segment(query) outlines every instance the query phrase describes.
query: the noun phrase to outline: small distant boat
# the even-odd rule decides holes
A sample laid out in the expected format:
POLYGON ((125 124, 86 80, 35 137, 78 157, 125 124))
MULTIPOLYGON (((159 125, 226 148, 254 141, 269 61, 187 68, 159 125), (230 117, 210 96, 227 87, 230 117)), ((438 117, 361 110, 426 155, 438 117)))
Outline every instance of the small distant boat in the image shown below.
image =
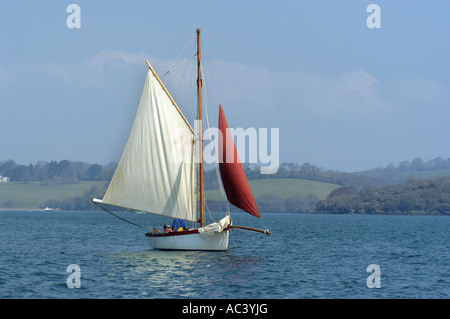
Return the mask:
MULTIPOLYGON (((146 212, 200 223, 199 227, 180 231, 168 232, 153 231, 146 234, 153 249, 171 250, 228 250, 229 231, 232 227, 255 231, 270 235, 270 231, 233 225, 229 213, 219 221, 205 226, 205 207, 203 173, 202 99, 202 85, 200 41, 200 30, 197 28, 197 68, 198 74, 197 83, 199 131, 197 135, 148 61, 146 61, 149 68, 136 117, 127 143, 117 168, 103 199, 91 199, 97 205, 107 204, 141 212, 146 212), (197 146, 199 155, 198 174, 197 173, 196 152, 197 146), (199 213, 197 211, 198 193, 199 195, 199 213)), ((219 165, 222 182, 229 202, 256 217, 261 217, 234 144, 222 106, 219 103, 219 129, 222 133, 219 137, 219 158, 223 159, 219 165), (229 157, 233 157, 233 161, 228 161, 229 157)))
POLYGON ((53 211, 53 209, 48 207, 44 207, 46 208, 42 209, 42 211, 53 211))
POLYGON ((146 212, 140 211, 135 211, 134 210, 130 211, 131 213, 136 214, 146 214, 146 212))

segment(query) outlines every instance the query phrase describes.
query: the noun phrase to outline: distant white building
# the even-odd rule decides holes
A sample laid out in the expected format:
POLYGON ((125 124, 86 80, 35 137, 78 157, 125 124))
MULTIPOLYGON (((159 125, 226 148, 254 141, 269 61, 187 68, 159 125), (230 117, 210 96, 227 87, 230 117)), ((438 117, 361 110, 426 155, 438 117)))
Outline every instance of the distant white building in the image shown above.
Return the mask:
POLYGON ((10 178, 5 176, 0 175, 0 183, 6 183, 10 182, 10 178))

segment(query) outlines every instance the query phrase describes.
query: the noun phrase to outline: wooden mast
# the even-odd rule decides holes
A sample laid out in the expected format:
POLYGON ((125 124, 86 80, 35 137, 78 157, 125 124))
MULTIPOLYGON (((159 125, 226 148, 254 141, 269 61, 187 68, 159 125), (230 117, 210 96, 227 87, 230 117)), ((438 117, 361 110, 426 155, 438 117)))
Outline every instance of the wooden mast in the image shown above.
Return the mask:
MULTIPOLYGON (((199 132, 199 154, 200 160, 199 164, 200 176, 200 180, 199 184, 200 188, 200 219, 201 227, 204 227, 204 188, 203 165, 203 147, 202 110, 202 79, 201 66, 200 33, 200 29, 197 29, 197 59, 198 77, 197 81, 198 97, 198 116, 199 126, 198 124, 199 132)), ((263 230, 248 227, 240 226, 229 225, 229 228, 235 228, 253 231, 259 232, 263 233, 267 235, 272 235, 267 229, 263 230)))
POLYGON ((202 81, 201 66, 200 61, 201 61, 200 38, 200 29, 197 29, 197 59, 198 77, 197 81, 198 97, 198 114, 199 120, 198 118, 199 126, 198 124, 199 132, 199 154, 200 160, 199 165, 200 177, 200 181, 199 185, 200 189, 200 221, 201 227, 204 227, 204 193, 203 160, 203 140, 202 117, 202 81))

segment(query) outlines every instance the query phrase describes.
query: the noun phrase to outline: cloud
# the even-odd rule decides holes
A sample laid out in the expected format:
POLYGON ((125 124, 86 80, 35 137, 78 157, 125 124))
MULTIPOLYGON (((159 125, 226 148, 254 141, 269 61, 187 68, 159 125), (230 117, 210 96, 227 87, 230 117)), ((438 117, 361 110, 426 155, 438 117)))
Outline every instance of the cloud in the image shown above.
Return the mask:
MULTIPOLYGON (((308 114, 325 119, 372 119, 415 108, 431 108, 448 104, 450 95, 448 86, 426 78, 395 79, 380 81, 377 77, 362 69, 353 69, 336 76, 324 76, 302 71, 280 72, 264 67, 257 67, 219 59, 214 59, 204 66, 205 89, 209 91, 209 102, 214 104, 219 101, 223 101, 229 110, 239 110, 242 114, 262 116, 266 114, 277 117, 281 110, 287 111, 293 116, 304 116, 308 114)), ((114 90, 116 95, 124 94, 117 89, 121 87, 128 92, 132 92, 132 87, 137 87, 141 90, 139 74, 146 72, 145 59, 149 60, 176 99, 180 99, 181 105, 192 104, 195 97, 196 64, 184 59, 177 61, 159 59, 144 53, 132 53, 122 50, 106 50, 97 53, 90 58, 76 63, 69 64, 53 63, 12 66, 0 69, 0 90, 5 94, 16 92, 26 83, 47 88, 50 92, 52 87, 60 87, 64 90, 78 90, 81 95, 85 89, 114 90), (180 78, 184 80, 184 86, 180 86, 180 78), (164 72, 175 65, 168 74, 164 72), (123 78, 130 79, 126 84, 123 78)))
MULTIPOLYGON (((448 126, 444 121, 449 116, 450 86, 425 78, 393 79, 380 79, 366 70, 352 69, 334 76, 326 76, 303 71, 281 72, 264 67, 253 66, 214 58, 204 65, 204 84, 212 125, 216 125, 216 113, 218 101, 222 102, 230 124, 234 127, 280 128, 280 161, 291 160, 319 163, 331 154, 367 154, 372 150, 377 155, 380 148, 390 152, 400 146, 411 148, 407 141, 414 141, 421 126, 422 145, 429 145, 426 139, 440 141, 447 134, 448 126), (433 125, 434 131, 423 125, 424 119, 433 125), (315 154, 316 158, 305 158, 306 154, 315 154), (378 142, 381 146, 373 147, 378 142)), ((0 110, 7 121, 0 128, 0 133, 14 135, 17 139, 9 146, 8 157, 16 158, 14 149, 21 145, 28 145, 22 152, 37 159, 51 159, 57 155, 75 159, 86 159, 92 162, 106 162, 118 159, 136 112, 147 71, 146 58, 150 61, 191 123, 196 115, 196 59, 175 61, 156 58, 144 53, 132 53, 122 50, 108 50, 99 52, 88 59, 71 64, 55 63, 19 65, 0 68, 0 110), (61 145, 75 146, 62 149, 61 145)))
MULTIPOLYGON (((142 78, 145 79, 145 53, 136 54, 118 50, 101 51, 88 59, 73 64, 52 63, 11 65, 0 70, 0 109, 4 123, 0 128, 0 135, 14 136, 14 140, 4 142, 3 155, 9 153, 11 158, 18 158, 28 150, 28 156, 45 159, 52 154, 59 154, 68 158, 77 158, 98 152, 95 148, 98 141, 119 140, 127 135, 128 125, 136 110, 143 85, 140 81, 137 71, 142 70, 142 78), (97 132, 100 126, 105 132, 97 132), (62 147, 62 145, 71 145, 71 147, 62 147)), ((106 150, 106 157, 113 158, 106 150)))
POLYGON ((380 84, 377 78, 363 70, 359 69, 350 70, 336 77, 325 77, 310 73, 304 72, 281 73, 264 68, 247 66, 217 59, 213 61, 211 67, 214 71, 215 77, 219 78, 218 85, 219 94, 223 95, 228 100, 238 104, 243 102, 246 106, 265 111, 275 111, 281 108, 295 109, 325 117, 368 117, 375 116, 393 105, 380 95, 380 84))
MULTIPOLYGON (((239 108, 250 113, 276 112, 283 108, 295 112, 307 113, 326 118, 365 118, 381 116, 394 109, 406 101, 422 101, 432 105, 436 99, 448 99, 448 88, 428 79, 398 80, 392 83, 383 83, 373 75, 361 69, 353 69, 334 77, 327 77, 307 72, 295 71, 288 73, 279 72, 263 67, 256 67, 219 59, 214 59, 204 67, 204 75, 208 84, 206 88, 211 90, 211 102, 215 103, 219 100, 229 104, 231 108, 239 108)), ((156 58, 144 53, 132 53, 121 50, 106 50, 98 53, 88 59, 73 64, 49 63, 41 65, 19 65, 0 70, 0 85, 15 86, 22 82, 23 76, 33 77, 40 81, 62 81, 79 89, 87 87, 103 87, 109 83, 109 87, 114 87, 125 72, 129 74, 146 69, 145 60, 149 60, 173 94, 183 99, 183 95, 193 95, 192 88, 179 89, 180 78, 190 77, 196 80, 196 70, 195 63, 191 63, 189 69, 183 66, 172 70, 167 77, 163 73, 173 65, 173 61, 156 58)), ((188 60, 180 60, 176 65, 187 64, 188 60)))
POLYGON ((289 111, 293 116, 310 114, 325 119, 349 119, 358 120, 379 119, 403 112, 407 110, 418 110, 442 107, 450 103, 450 87, 434 80, 421 77, 417 77, 405 79, 395 78, 380 80, 374 75, 362 69, 352 69, 335 76, 325 76, 301 71, 285 72, 279 72, 263 67, 256 67, 218 59, 214 59, 210 64, 208 70, 212 78, 214 89, 218 99, 224 100, 242 113, 255 114, 270 112, 276 117, 280 110, 289 111))
POLYGON ((63 65, 59 63, 53 63, 45 65, 39 68, 39 70, 49 75, 58 77, 69 83, 83 82, 92 83, 102 81, 106 66, 112 62, 122 62, 126 64, 139 64, 144 65, 146 57, 144 53, 137 54, 128 52, 121 50, 106 50, 98 53, 89 59, 81 61, 82 62, 67 65, 63 65))
POLYGON ((392 90, 390 93, 393 99, 403 103, 406 109, 407 109, 415 105, 421 105, 425 108, 429 108, 436 109, 442 107, 447 107, 450 99, 450 86, 422 77, 417 78, 397 80, 391 86, 392 90), (402 99, 402 102, 397 100, 402 99))
POLYGON ((59 62, 54 62, 42 64, 28 64, 14 65, 0 69, 0 86, 9 85, 17 85, 26 77, 30 78, 51 79, 57 81, 61 80, 66 83, 73 84, 81 84, 85 85, 100 84, 104 79, 105 71, 111 63, 123 63, 129 65, 140 65, 145 66, 145 60, 149 57, 143 53, 131 53, 121 50, 106 50, 98 53, 88 59, 72 64, 63 64, 59 62))

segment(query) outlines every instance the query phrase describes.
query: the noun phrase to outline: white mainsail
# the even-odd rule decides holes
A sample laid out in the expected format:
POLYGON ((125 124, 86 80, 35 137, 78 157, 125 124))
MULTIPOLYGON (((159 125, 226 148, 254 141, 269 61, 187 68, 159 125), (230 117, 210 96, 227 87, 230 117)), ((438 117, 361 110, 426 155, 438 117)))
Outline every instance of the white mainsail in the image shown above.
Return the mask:
POLYGON ((197 194, 195 151, 195 134, 152 69, 149 69, 136 117, 127 143, 116 171, 102 200, 95 200, 101 203, 192 221, 198 221, 196 214, 197 194))

